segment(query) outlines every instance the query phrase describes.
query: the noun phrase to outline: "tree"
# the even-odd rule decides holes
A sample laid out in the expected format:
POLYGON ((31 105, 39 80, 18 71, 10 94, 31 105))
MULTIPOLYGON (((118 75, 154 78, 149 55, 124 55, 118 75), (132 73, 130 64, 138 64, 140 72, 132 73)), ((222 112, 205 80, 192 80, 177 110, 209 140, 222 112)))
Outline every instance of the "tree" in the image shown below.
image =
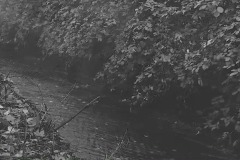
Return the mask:
POLYGON ((105 66, 105 75, 110 83, 118 83, 120 78, 125 83, 128 79, 132 79, 131 85, 133 89, 133 94, 132 98, 135 102, 140 101, 140 103, 151 100, 154 95, 160 95, 172 88, 171 86, 179 86, 182 88, 192 87, 197 85, 202 86, 209 85, 217 88, 223 81, 225 77, 223 74, 228 75, 228 80, 232 80, 239 76, 238 67, 239 60, 238 55, 238 49, 239 33, 238 29, 239 21, 239 14, 237 10, 239 3, 236 1, 215 0, 211 1, 200 0, 198 1, 184 0, 179 3, 175 3, 167 1, 163 2, 159 2, 151 0, 147 0, 135 9, 136 13, 132 19, 128 21, 125 29, 117 39, 116 48, 117 52, 111 56, 110 60, 105 66), (221 77, 217 83, 210 77, 206 77, 209 73, 221 77))

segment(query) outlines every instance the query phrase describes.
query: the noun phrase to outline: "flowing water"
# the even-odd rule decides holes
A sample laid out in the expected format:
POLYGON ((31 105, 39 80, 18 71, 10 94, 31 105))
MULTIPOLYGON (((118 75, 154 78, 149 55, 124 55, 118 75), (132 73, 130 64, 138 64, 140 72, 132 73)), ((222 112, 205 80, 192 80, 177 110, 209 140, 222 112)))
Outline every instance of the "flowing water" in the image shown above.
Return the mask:
MULTIPOLYGON (((154 112, 146 111, 141 114, 130 113, 128 107, 110 103, 111 99, 108 103, 103 103, 92 106, 79 115, 65 126, 59 130, 60 134, 70 143, 72 149, 79 158, 91 160, 103 160, 106 155, 110 155, 115 152, 114 156, 121 159, 136 160, 196 160, 201 159, 205 160, 209 159, 213 160, 218 158, 211 157, 209 151, 202 146, 194 144, 184 139, 180 136, 169 130, 169 124, 165 122, 154 112)), ((75 89, 68 95, 71 90, 73 85, 53 71, 54 72, 41 72, 36 68, 32 66, 4 59, 0 59, 0 71, 10 76, 18 88, 23 96, 37 103, 46 103, 49 109, 50 114, 57 125, 73 116, 76 113, 89 101, 99 95, 98 89, 87 89, 83 86, 75 89)))

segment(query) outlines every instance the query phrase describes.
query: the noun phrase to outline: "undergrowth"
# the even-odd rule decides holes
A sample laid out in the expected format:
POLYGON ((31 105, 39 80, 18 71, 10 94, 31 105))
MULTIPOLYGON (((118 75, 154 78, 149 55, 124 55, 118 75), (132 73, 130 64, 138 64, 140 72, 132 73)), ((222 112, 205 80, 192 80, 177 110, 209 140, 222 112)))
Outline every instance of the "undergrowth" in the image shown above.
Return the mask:
POLYGON ((13 160, 13 159, 32 160, 67 160, 65 159, 72 160, 77 159, 72 153, 69 148, 69 145, 63 141, 58 132, 54 131, 54 126, 48 113, 48 109, 45 104, 41 104, 39 107, 30 101, 26 99, 21 96, 18 89, 14 86, 12 81, 6 76, 0 73, 0 140, 0 159, 13 160))

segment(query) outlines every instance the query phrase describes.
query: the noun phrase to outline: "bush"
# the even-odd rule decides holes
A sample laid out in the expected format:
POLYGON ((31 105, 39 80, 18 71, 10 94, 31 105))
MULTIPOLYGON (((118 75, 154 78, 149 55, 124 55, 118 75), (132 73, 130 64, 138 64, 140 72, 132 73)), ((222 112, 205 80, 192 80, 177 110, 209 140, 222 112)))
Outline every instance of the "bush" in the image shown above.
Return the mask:
POLYGON ((19 91, 13 84, 11 80, 4 75, 0 74, 0 112, 1 142, 0 149, 1 147, 0 156, 1 159, 32 159, 36 160, 41 159, 56 159, 54 160, 63 159, 61 160, 70 159, 76 159, 72 154, 69 149, 69 145, 65 143, 58 133, 54 131, 54 125, 48 115, 46 106, 42 104, 41 108, 37 108, 33 103, 26 99, 20 96, 19 91))

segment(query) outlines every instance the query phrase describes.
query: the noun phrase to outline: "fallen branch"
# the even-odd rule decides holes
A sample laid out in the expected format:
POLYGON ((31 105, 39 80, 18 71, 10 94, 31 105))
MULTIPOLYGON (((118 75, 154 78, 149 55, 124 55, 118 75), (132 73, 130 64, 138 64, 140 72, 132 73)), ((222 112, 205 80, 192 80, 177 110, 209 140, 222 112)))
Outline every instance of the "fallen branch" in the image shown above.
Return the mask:
POLYGON ((61 124, 61 125, 54 129, 54 131, 56 131, 63 127, 64 126, 71 121, 86 109, 92 105, 96 102, 97 102, 97 100, 101 97, 99 96, 97 97, 84 106, 80 111, 66 121, 61 124))

